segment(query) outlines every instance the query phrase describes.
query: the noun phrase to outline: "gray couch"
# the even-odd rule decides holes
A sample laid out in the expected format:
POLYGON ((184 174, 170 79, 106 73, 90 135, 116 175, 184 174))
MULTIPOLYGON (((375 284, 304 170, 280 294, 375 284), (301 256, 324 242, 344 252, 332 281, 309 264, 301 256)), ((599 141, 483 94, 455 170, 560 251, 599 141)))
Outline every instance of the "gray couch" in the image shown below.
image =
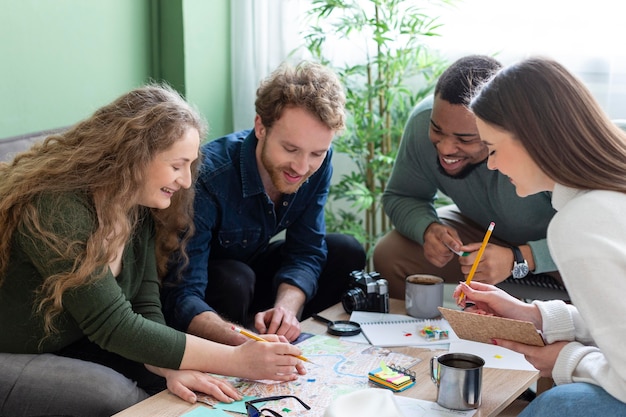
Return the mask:
POLYGON ((27 134, 0 139, 0 162, 5 162, 10 160, 18 153, 28 149, 31 145, 44 139, 49 135, 62 132, 68 129, 65 127, 35 132, 27 134))

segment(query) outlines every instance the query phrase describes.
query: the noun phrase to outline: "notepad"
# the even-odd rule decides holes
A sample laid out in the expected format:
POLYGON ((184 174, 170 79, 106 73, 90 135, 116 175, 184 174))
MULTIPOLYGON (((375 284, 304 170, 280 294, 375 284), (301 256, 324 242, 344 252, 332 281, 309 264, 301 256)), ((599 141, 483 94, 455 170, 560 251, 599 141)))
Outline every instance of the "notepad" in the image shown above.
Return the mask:
POLYGON ((409 346, 423 346, 432 347, 435 345, 447 344, 453 340, 458 340, 458 338, 448 323, 445 319, 418 319, 407 315, 384 313, 357 311, 353 311, 350 317, 351 321, 358 322, 361 326, 363 334, 372 345, 386 347, 409 346), (420 331, 426 326, 436 327, 448 331, 448 336, 446 340, 433 341, 421 336, 420 331))
POLYGON ((415 373, 405 368, 398 367, 392 364, 388 365, 381 361, 380 367, 368 373, 368 379, 373 383, 379 386, 390 389, 396 392, 402 391, 414 385, 415 383, 415 373))

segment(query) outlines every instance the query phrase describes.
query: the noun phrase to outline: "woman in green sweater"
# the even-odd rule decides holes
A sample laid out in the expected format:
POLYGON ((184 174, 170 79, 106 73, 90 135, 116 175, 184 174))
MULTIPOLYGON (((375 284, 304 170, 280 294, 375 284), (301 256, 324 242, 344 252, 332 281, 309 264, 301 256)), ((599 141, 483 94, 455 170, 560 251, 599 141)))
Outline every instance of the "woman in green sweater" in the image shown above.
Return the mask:
POLYGON ((241 398, 231 385, 205 372, 258 379, 293 380, 306 371, 294 355, 300 355, 299 349, 274 336, 270 340, 284 343, 248 343, 238 346, 226 346, 177 331, 164 325, 159 298, 160 277, 164 274, 170 255, 179 249, 183 255, 186 241, 192 233, 193 182, 196 176, 199 145, 206 132, 206 125, 196 111, 168 86, 150 85, 130 91, 62 134, 50 137, 0 168, 0 343, 0 416, 109 416, 165 388, 189 402, 196 401, 194 391, 205 392, 226 403, 241 398))

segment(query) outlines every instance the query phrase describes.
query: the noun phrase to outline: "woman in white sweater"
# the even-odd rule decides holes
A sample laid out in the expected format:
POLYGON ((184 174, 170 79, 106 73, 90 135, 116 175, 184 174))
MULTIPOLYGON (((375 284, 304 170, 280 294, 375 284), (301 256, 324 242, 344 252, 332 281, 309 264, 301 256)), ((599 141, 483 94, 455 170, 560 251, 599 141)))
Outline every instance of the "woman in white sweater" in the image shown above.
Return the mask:
POLYGON ((609 119, 584 84, 557 62, 543 58, 530 58, 501 70, 476 93, 469 106, 476 116, 479 133, 489 149, 488 167, 507 175, 515 186, 518 195, 525 196, 544 191, 552 191, 552 203, 557 212, 550 223, 547 234, 548 246, 571 297, 572 305, 559 301, 523 303, 495 287, 480 283, 460 284, 455 293, 456 298, 462 292, 466 294, 465 301, 474 302, 475 308, 491 314, 533 322, 542 333, 547 346, 537 347, 496 339, 494 343, 521 353, 545 376, 551 376, 557 385, 536 398, 523 412, 522 416, 549 416, 626 415, 626 323, 623 319, 626 312, 626 222, 624 216, 626 205, 626 134, 609 119))

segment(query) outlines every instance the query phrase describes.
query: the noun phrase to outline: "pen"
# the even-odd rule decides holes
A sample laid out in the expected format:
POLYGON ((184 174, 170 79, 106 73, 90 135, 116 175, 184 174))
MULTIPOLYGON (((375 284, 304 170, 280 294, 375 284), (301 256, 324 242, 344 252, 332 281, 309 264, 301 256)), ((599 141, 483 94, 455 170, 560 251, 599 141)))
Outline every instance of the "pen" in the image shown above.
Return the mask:
MULTIPOLYGON (((495 222, 491 222, 485 235, 483 241, 473 264, 471 268, 465 283, 468 285, 470 284, 472 280, 478 265, 488 242, 492 232, 495 226, 495 222)), ((462 291, 459 297, 459 303, 464 299, 465 295, 462 291)))
MULTIPOLYGON (((231 326, 232 330, 233 330, 247 337, 260 342, 267 342, 269 341, 259 336, 244 329, 235 326, 231 326)), ((301 355, 291 355, 303 361, 314 363, 311 361, 307 358, 301 355)))
POLYGON ((452 252, 459 256, 463 256, 461 257, 467 256, 471 253, 470 252, 458 251, 454 250, 453 248, 444 243, 445 246, 452 252))

